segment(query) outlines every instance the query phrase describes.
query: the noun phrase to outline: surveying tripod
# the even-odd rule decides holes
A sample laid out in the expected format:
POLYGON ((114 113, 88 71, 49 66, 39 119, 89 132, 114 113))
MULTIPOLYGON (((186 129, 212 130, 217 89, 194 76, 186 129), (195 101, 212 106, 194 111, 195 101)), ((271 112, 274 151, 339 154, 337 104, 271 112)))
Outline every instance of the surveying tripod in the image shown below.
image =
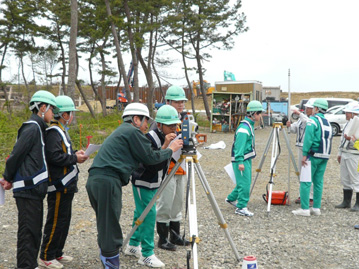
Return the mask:
MULTIPOLYGON (((251 188, 250 196, 252 192, 266 157, 270 146, 270 142, 272 141, 272 153, 271 158, 270 175, 268 196, 267 203, 268 201, 267 208, 267 213, 269 217, 272 195, 272 191, 274 182, 272 178, 276 176, 275 172, 276 164, 281 151, 279 140, 279 131, 283 130, 283 123, 274 123, 264 151, 260 161, 259 167, 256 170, 257 173, 251 188)), ((292 150, 291 151, 289 140, 286 132, 283 131, 286 144, 292 162, 299 182, 299 173, 298 169, 292 150)), ((288 201, 290 201, 290 177, 288 174, 288 201)))
MULTIPOLYGON (((172 170, 169 175, 166 176, 156 194, 152 199, 138 219, 135 222, 135 224, 123 242, 123 246, 125 247, 136 230, 143 222, 148 213, 169 182, 173 177, 175 173, 184 159, 186 163, 186 169, 188 177, 188 186, 190 186, 192 191, 192 198, 191 200, 190 190, 187 198, 189 217, 189 224, 190 240, 192 249, 193 265, 194 269, 198 269, 198 263, 197 246, 201 240, 198 235, 197 214, 196 205, 195 186, 193 166, 194 167, 215 214, 217 218, 219 226, 223 229, 236 258, 238 262, 241 260, 235 245, 228 230, 228 226, 224 219, 212 192, 207 180, 206 179, 203 171, 197 158, 197 154, 195 146, 184 146, 181 156, 172 170)), ((190 268, 189 261, 191 254, 191 250, 187 250, 187 268, 190 268)))

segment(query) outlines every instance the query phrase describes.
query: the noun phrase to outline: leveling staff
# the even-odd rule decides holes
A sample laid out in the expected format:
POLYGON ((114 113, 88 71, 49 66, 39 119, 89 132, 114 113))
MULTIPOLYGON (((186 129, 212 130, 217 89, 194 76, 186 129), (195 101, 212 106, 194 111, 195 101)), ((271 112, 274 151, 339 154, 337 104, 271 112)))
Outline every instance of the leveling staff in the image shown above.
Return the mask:
POLYGON ((252 159, 256 156, 255 149, 254 124, 255 121, 259 121, 263 110, 262 105, 259 101, 254 100, 249 102, 247 108, 247 115, 243 121, 241 121, 236 131, 232 148, 232 164, 236 179, 236 186, 226 199, 226 202, 236 207, 235 214, 243 216, 251 216, 255 215, 246 208, 250 197, 250 190, 252 174, 252 159))
POLYGON ((150 142, 144 134, 148 128, 149 112, 147 106, 139 103, 132 103, 127 105, 122 116, 124 121, 104 142, 94 160, 89 172, 89 177, 86 187, 91 204, 96 214, 97 227, 98 233, 98 242, 100 249, 100 257, 103 265, 107 268, 115 269, 120 267, 119 254, 119 250, 122 245, 123 239, 121 227, 119 223, 122 205, 122 186, 127 185, 129 181, 131 173, 139 167, 139 163, 150 165, 157 164, 169 159, 173 153, 182 147, 182 140, 175 141, 167 149, 153 150, 150 142))

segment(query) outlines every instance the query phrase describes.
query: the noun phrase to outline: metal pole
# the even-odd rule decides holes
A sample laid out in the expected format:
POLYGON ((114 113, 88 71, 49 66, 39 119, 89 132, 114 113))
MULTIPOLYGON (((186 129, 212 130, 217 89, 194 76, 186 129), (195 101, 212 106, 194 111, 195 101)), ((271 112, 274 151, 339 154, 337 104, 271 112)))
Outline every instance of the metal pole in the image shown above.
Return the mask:
MULTIPOLYGON (((290 120, 290 111, 291 99, 290 82, 290 69, 288 69, 288 115, 288 120, 290 120)), ((288 198, 287 202, 288 201, 287 205, 290 205, 290 161, 288 161, 288 198)), ((288 154, 290 154, 290 149, 288 146, 288 154)), ((290 130, 288 128, 288 134, 290 134, 290 130)), ((289 141, 289 136, 288 138, 288 143, 289 141)))

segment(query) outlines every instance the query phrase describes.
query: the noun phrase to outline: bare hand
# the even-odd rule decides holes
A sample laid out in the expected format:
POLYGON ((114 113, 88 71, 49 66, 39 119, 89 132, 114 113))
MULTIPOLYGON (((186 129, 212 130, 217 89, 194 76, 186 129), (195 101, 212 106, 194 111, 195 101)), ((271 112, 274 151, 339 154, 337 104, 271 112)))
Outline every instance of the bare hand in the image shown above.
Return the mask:
POLYGON ((337 160, 339 164, 341 161, 341 156, 337 156, 337 160))
POLYGON ((12 183, 9 182, 3 179, 0 179, 0 184, 4 190, 10 190, 12 187, 12 183))
POLYGON ((180 149, 181 149, 183 145, 183 141, 182 139, 178 139, 174 141, 173 141, 169 147, 173 152, 175 152, 180 149))
POLYGON ((307 156, 303 156, 302 161, 302 166, 305 166, 303 167, 307 166, 308 163, 307 162, 308 157, 307 156))
POLYGON ((167 134, 165 137, 165 141, 162 147, 163 149, 167 148, 171 141, 176 138, 176 134, 174 133, 169 133, 171 134, 167 134))
POLYGON ((344 133, 344 138, 347 140, 351 140, 353 138, 349 136, 348 136, 345 134, 344 133))
POLYGON ((239 163, 238 168, 240 171, 244 171, 245 167, 244 168, 244 164, 240 164, 239 163))
POLYGON ((291 126, 291 122, 289 121, 287 121, 286 126, 289 127, 291 126))
POLYGON ((86 161, 86 160, 90 157, 84 154, 86 153, 82 150, 80 150, 75 153, 77 158, 77 163, 82 163, 86 161))
POLYGON ((292 113, 299 115, 301 112, 298 110, 294 110, 292 113))

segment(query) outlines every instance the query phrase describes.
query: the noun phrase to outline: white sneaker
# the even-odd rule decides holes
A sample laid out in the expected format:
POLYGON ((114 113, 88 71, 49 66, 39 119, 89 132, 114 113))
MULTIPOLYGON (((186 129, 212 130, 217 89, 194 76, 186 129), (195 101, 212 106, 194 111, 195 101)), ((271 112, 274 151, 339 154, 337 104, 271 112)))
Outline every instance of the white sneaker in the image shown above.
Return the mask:
POLYGON ((310 214, 316 216, 322 215, 321 214, 321 212, 319 208, 310 208, 310 214))
POLYGON ((141 248, 140 244, 139 246, 133 246, 127 245, 125 250, 124 253, 125 255, 134 256, 138 258, 142 257, 141 256, 141 248))
POLYGON ((156 268, 160 268, 165 266, 164 262, 163 264, 154 254, 148 257, 144 257, 141 255, 140 259, 138 261, 139 264, 148 266, 149 267, 156 268))
POLYGON ((73 259, 73 257, 65 255, 61 255, 63 256, 56 258, 56 260, 62 263, 67 263, 72 261, 73 259))
POLYGON ((225 201, 227 203, 235 207, 236 207, 237 203, 237 201, 231 201, 226 198, 225 201))
POLYGON ((310 211, 309 209, 305 210, 305 209, 300 208, 296 210, 293 210, 292 212, 293 214, 299 216, 310 216, 310 211))
POLYGON ((50 268, 59 269, 63 268, 63 265, 55 259, 54 259, 50 261, 45 261, 39 258, 38 261, 38 263, 39 267, 46 268, 50 268))
POLYGON ((236 214, 243 216, 250 216, 248 217, 254 216, 254 213, 250 212, 247 208, 248 207, 246 207, 241 209, 237 208, 235 211, 235 215, 236 214))

